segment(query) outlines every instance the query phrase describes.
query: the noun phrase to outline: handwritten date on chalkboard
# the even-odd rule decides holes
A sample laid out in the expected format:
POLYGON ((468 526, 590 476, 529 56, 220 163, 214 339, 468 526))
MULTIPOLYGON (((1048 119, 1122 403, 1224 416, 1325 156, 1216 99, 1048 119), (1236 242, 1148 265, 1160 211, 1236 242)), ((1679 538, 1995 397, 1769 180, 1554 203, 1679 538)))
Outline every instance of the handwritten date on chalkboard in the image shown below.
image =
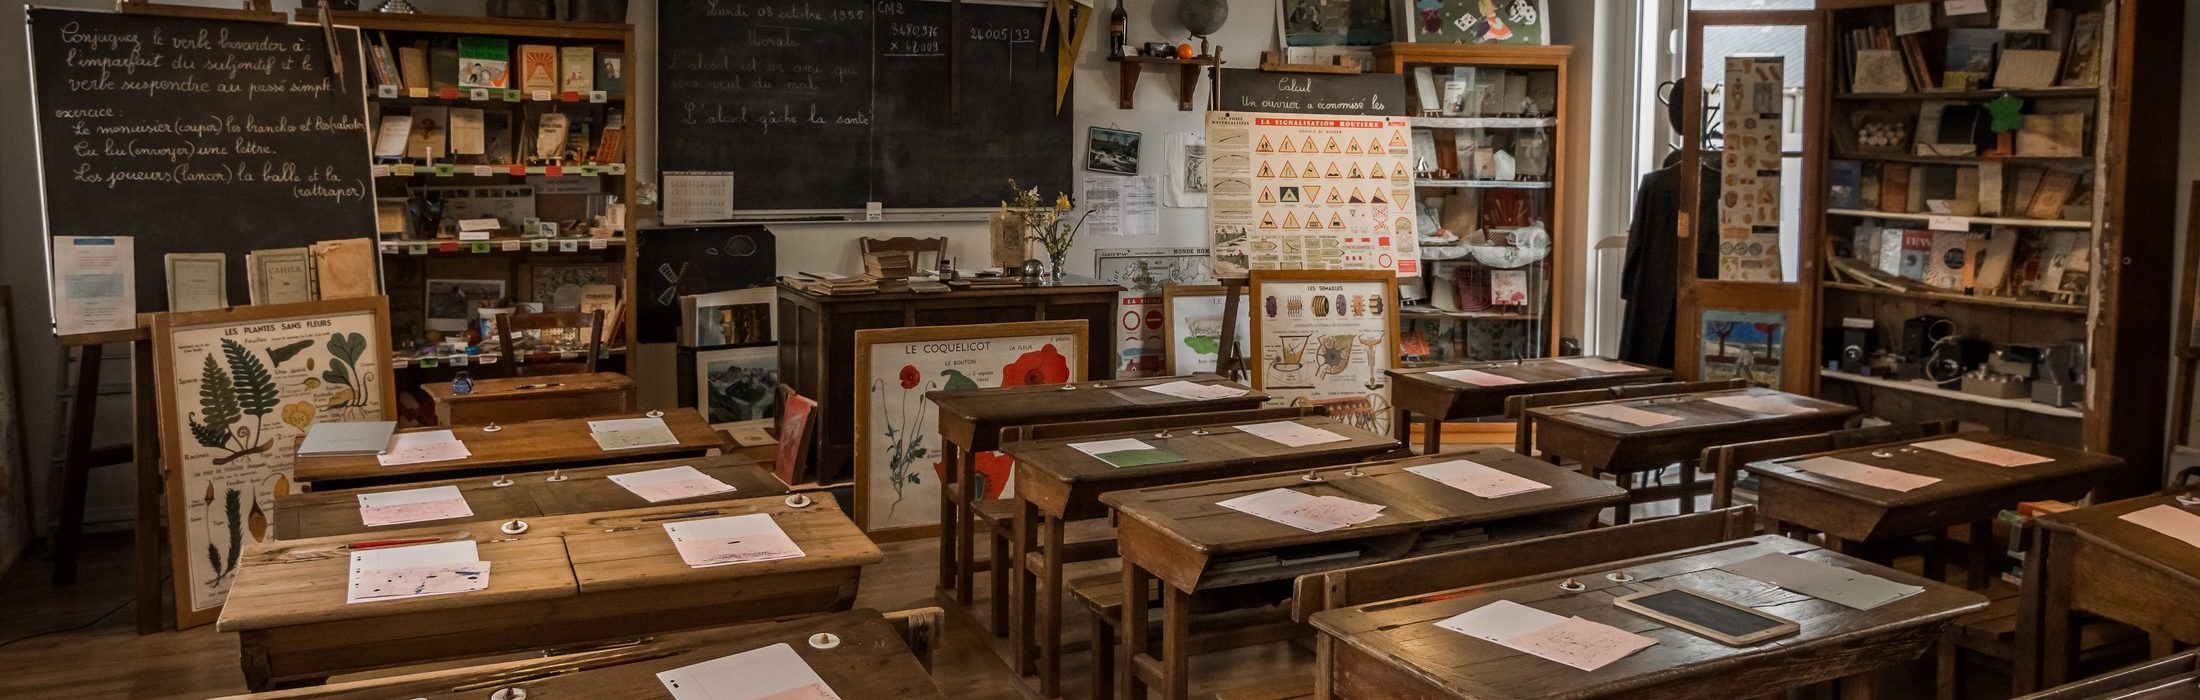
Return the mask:
POLYGON ((140 311, 165 308, 162 257, 168 253, 224 252, 230 257, 230 299, 246 299, 243 257, 251 250, 302 246, 318 240, 376 235, 358 31, 338 31, 339 53, 348 63, 340 78, 321 28, 310 26, 31 8, 27 9, 48 235, 134 235, 140 311))

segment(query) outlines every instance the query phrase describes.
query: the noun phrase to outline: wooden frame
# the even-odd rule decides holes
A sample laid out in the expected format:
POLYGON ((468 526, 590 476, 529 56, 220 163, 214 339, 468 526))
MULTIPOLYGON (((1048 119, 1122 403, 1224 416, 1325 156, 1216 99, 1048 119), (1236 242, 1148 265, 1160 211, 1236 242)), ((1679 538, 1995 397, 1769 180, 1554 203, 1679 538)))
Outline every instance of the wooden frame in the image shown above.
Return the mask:
MULTIPOLYGON (((1370 403, 1366 428, 1378 434, 1390 434, 1387 424, 1393 413, 1388 405, 1387 379, 1378 379, 1381 370, 1395 368, 1398 362, 1399 300, 1396 274, 1388 270, 1252 270, 1249 274, 1248 305, 1251 328, 1248 334, 1251 387, 1294 404, 1308 404, 1319 400, 1268 388, 1270 359, 1265 357, 1265 333, 1269 328, 1265 291, 1271 285, 1295 283, 1370 283, 1379 285, 1382 307, 1380 316, 1370 312, 1360 332, 1376 331, 1383 333, 1380 345, 1365 345, 1371 373, 1369 397, 1381 397, 1384 405, 1370 403), (1374 366, 1377 347, 1384 348, 1382 366, 1374 366)), ((1278 314, 1290 317, 1289 305, 1280 303, 1278 314)), ((1312 313, 1325 304, 1310 303, 1306 313, 1312 313)), ((1314 348, 1306 347, 1301 352, 1313 352, 1314 348)), ((1348 412, 1333 411, 1332 416, 1348 412)), ((1316 302, 1327 302, 1319 296, 1316 302)))
POLYGON ((1659 587, 1619 597, 1612 602, 1615 606, 1674 626, 1729 646, 1740 647, 1800 632, 1800 625, 1793 621, 1756 610, 1685 587, 1659 587), (1679 593, 1771 623, 1771 627, 1739 636, 1725 633, 1688 619, 1636 602, 1640 599, 1670 593, 1679 593))
MULTIPOLYGON (((1173 376, 1198 372, 1220 372, 1217 368, 1199 369, 1179 367, 1176 361, 1176 348, 1180 339, 1177 334, 1177 299, 1191 297, 1221 297, 1225 299, 1232 295, 1241 297, 1236 308, 1240 311, 1250 314, 1250 308, 1246 305, 1245 292, 1221 285, 1179 285, 1172 283, 1164 283, 1161 289, 1164 323, 1163 375, 1173 376)), ((1243 357, 1244 350, 1240 348, 1233 354, 1230 347, 1218 347, 1217 362, 1218 368, 1223 357, 1232 355, 1243 357)), ((1250 333, 1249 326, 1238 326, 1240 331, 1250 333)))
MULTIPOLYGON (((854 393, 854 512, 857 525, 876 538, 884 531, 886 539, 906 539, 926 536, 937 528, 937 523, 886 529, 873 509, 869 457, 872 448, 871 403, 872 357, 876 346, 897 343, 924 343, 932 341, 964 341, 1070 335, 1077 347, 1061 353, 1067 360, 1069 382, 1085 381, 1087 359, 1091 346, 1088 324, 1082 320, 1067 320, 863 330, 855 332, 855 377, 861 385, 854 393)), ((905 393, 916 393, 917 423, 923 423, 923 407, 931 405, 920 392, 947 386, 925 386, 923 382, 933 380, 919 372, 913 387, 907 375, 899 377, 905 393)), ((937 454, 948 468, 960 468, 949 460, 960 457, 942 452, 934 413, 933 443, 924 446, 928 452, 905 467, 914 470, 929 462, 929 458, 937 454)), ((903 493, 899 505, 923 510, 934 507, 939 498, 924 498, 922 490, 916 494, 903 493)), ((933 475, 935 490, 940 486, 937 475, 933 475)), ((916 470, 918 477, 928 476, 916 470)))
MULTIPOLYGON (((208 446, 195 434, 200 427, 227 440, 228 427, 208 411, 206 425, 199 424, 200 411, 187 411, 178 403, 186 394, 177 377, 178 334, 221 329, 223 352, 206 351, 207 377, 220 372, 223 382, 258 383, 233 392, 226 410, 242 434, 245 415, 251 415, 255 428, 250 436, 240 436, 242 449, 206 461, 215 466, 235 464, 235 460, 262 454, 225 477, 234 480, 240 471, 251 471, 260 488, 287 489, 295 440, 311 422, 362 412, 368 419, 389 420, 395 416, 395 391, 390 379, 387 298, 367 297, 274 306, 245 307, 153 315, 152 342, 161 452, 167 473, 169 544, 175 571, 176 618, 179 630, 213 621, 219 614, 219 604, 193 611, 199 553, 190 549, 190 508, 185 491, 189 473, 206 455, 190 456, 186 451, 184 422, 192 425, 197 445, 208 446), (314 325, 288 323, 368 316, 366 328, 374 333, 347 368, 313 362, 309 355, 305 370, 282 375, 284 361, 229 339, 257 332, 278 332, 300 337, 282 357, 286 359, 324 346, 314 325), (214 360, 215 354, 229 355, 228 347, 242 348, 241 358, 228 360, 229 372, 214 360), (257 372, 258 380, 231 379, 257 372)), ((251 524, 232 522, 229 561, 237 561, 244 544, 240 533, 251 524)), ((220 572, 209 586, 226 596, 228 572, 220 572)), ((243 516, 236 489, 223 506, 243 516)), ((269 522, 255 492, 251 517, 269 522)), ((208 482, 202 507, 213 508, 214 481, 208 482)), ((192 390, 205 409, 212 400, 204 390, 192 390)), ((208 556, 214 556, 216 547, 209 539, 208 556)))

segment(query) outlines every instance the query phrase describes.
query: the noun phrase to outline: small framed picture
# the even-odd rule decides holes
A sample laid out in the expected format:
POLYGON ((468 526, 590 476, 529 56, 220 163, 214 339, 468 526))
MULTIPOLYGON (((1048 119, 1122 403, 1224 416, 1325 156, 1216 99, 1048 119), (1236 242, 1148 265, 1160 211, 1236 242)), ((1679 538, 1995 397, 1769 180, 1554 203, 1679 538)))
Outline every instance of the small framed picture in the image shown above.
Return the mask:
POLYGON ((1141 136, 1139 132, 1124 131, 1099 127, 1090 127, 1088 145, 1087 170, 1135 176, 1139 171, 1139 153, 1141 136))

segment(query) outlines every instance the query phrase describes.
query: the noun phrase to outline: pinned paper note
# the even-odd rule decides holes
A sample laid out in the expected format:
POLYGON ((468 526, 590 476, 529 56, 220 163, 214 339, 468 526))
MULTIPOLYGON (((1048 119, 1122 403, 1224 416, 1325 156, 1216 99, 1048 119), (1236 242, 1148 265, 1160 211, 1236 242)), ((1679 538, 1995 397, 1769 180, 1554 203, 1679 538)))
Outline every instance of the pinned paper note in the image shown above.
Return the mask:
POLYGON ((836 700, 840 699, 807 662, 787 642, 660 672, 656 676, 675 700, 836 700))
POLYGON ((1923 592, 1923 587, 1898 583, 1878 576, 1776 552, 1720 567, 1728 572, 1774 585, 1778 587, 1859 610, 1868 610, 1923 592))
POLYGON ((1223 385, 1205 385, 1187 381, 1179 380, 1160 384, 1140 387, 1147 391, 1193 400, 1208 400, 1232 398, 1246 394, 1249 390, 1223 385))
POLYGON ((1712 403, 1759 415, 1794 415, 1814 412, 1812 408, 1791 403, 1778 397, 1757 395, 1731 395, 1710 397, 1704 400, 1712 403))
POLYGON ((609 480, 652 503, 685 499, 708 495, 736 491, 736 487, 724 483, 703 473, 692 466, 682 466, 610 475, 609 480))
POLYGON ((603 451, 609 451, 678 445, 679 441, 662 419, 654 417, 633 418, 589 421, 591 436, 603 451))
POLYGON ((388 452, 377 457, 380 466, 395 466, 465 459, 471 457, 470 451, 449 429, 399 433, 393 437, 388 452))
POLYGON ((2200 547, 2200 515, 2165 504, 2125 514, 2120 519, 2176 539, 2194 547, 2200 547))
POLYGON ((1627 632, 1618 628, 1579 617, 1565 617, 1507 600, 1500 600, 1435 623, 1439 627, 1586 671, 1593 671, 1657 643, 1655 639, 1627 632))
POLYGON ((475 542, 468 539, 429 544, 359 550, 351 552, 346 603, 351 604, 470 592, 487 589, 490 563, 480 559, 475 542))
POLYGON ((1557 359, 1559 363, 1601 373, 1632 373, 1644 371, 1641 368, 1621 362, 1598 357, 1571 357, 1557 359))
POLYGON ((1236 426, 1240 431, 1292 447, 1299 447, 1345 441, 1351 438, 1327 430, 1290 421, 1278 421, 1274 422, 1236 426))
POLYGON ((1168 451, 1156 448, 1138 439, 1125 438, 1101 441, 1069 444, 1070 447, 1118 468, 1145 466, 1185 462, 1184 458, 1168 451))
POLYGON ((1964 459, 2004 467, 2013 467, 2052 462, 2053 458, 2041 456, 1960 438, 1947 438, 1913 443, 1915 447, 1931 450, 1964 459))
POLYGON ((1217 505, 1311 532, 1325 532, 1377 519, 1385 507, 1333 496, 1315 496, 1292 490, 1279 488, 1223 501, 1217 505))
POLYGON ((1643 427, 1653 427, 1679 421, 1682 417, 1615 404, 1594 404, 1571 409, 1572 413, 1606 419, 1643 427))
POLYGON ((1872 466, 1833 457, 1816 457, 1785 463, 1788 467, 1803 471, 1870 486, 1901 492, 1907 492, 1943 481, 1938 478, 1914 474, 1902 471, 1872 466))
POLYGON ((698 568, 803 557, 805 553, 791 539, 769 514, 758 513, 746 515, 666 523, 665 529, 684 561, 692 567, 698 568))
POLYGON ((370 527, 468 517, 474 515, 457 486, 445 486, 359 494, 357 499, 363 524, 370 527))
POLYGON ((1428 372, 1431 375, 1468 384, 1487 387, 1523 384, 1523 380, 1473 369, 1459 369, 1453 370, 1428 372))
POLYGON ((1452 460, 1433 464, 1406 467, 1408 471, 1484 498, 1498 498, 1551 488, 1549 485, 1466 460, 1452 460))

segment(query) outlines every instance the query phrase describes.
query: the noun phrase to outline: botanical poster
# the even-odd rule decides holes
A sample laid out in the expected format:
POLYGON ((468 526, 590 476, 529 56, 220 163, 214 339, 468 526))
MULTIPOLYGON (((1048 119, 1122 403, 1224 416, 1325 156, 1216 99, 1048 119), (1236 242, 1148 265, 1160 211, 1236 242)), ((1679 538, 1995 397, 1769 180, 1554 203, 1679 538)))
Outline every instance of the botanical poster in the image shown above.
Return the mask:
POLYGON ((1776 312, 1756 312, 1712 309, 1702 312, 1702 335, 1700 341, 1699 380, 1719 381, 1741 377, 1756 386, 1781 389, 1786 315, 1776 312))
POLYGON ((1391 270, 1402 276, 1419 275, 1419 254, 1412 206, 1413 178, 1407 121, 1403 117, 1275 114, 1238 112, 1210 112, 1207 117, 1210 251, 1216 277, 1242 278, 1249 269, 1391 270))
POLYGON ((1388 434, 1390 414, 1385 370, 1394 367, 1398 351, 1392 341, 1395 309, 1387 308, 1393 282, 1360 280, 1263 280, 1254 285, 1256 324, 1254 388, 1293 404, 1329 405, 1332 415, 1378 434, 1388 434))

